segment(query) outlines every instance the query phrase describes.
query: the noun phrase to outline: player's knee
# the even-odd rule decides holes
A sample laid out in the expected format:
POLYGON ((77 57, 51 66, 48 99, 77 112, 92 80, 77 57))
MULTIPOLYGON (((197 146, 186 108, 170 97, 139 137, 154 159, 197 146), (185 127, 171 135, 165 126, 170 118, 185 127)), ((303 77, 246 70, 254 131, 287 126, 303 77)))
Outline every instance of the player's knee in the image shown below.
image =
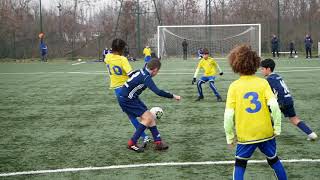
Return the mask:
POLYGON ((242 167, 242 168, 246 168, 247 164, 247 161, 249 160, 241 159, 236 158, 235 162, 235 166, 242 167))
POLYGON ((267 161, 270 166, 272 166, 274 164, 278 161, 279 161, 279 160, 278 156, 273 157, 275 158, 267 158, 267 161))
POLYGON ((153 116, 151 112, 150 111, 146 111, 141 117, 141 123, 148 127, 154 126, 155 125, 155 121, 153 116))

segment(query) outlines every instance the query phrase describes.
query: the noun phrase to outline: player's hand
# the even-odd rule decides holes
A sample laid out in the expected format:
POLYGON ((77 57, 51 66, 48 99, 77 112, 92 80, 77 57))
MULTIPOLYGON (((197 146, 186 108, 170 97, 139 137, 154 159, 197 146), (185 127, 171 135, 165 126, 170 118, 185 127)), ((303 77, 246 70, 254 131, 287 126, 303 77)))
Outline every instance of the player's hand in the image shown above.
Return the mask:
POLYGON ((235 144, 233 143, 229 144, 227 144, 228 149, 231 150, 234 148, 235 144))
POLYGON ((219 75, 222 76, 223 74, 223 72, 220 72, 219 75))
POLYGON ((173 98, 178 101, 181 100, 181 96, 175 95, 173 93, 173 98))
POLYGON ((196 82, 196 78, 193 78, 192 83, 192 85, 196 82))

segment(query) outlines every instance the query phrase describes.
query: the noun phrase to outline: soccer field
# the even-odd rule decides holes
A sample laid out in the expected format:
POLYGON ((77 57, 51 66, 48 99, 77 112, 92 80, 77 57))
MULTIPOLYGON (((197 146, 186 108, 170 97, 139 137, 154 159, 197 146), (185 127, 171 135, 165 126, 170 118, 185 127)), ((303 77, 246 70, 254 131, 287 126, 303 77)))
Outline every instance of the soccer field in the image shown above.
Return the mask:
MULTIPOLYGON (((216 79, 216 86, 223 98, 224 102, 217 102, 207 83, 203 87, 205 99, 199 102, 195 102, 197 95, 197 87, 191 83, 197 60, 162 60, 163 64, 159 74, 154 80, 160 88, 182 96, 182 100, 178 102, 168 99, 159 97, 148 90, 142 94, 141 98, 149 108, 156 106, 163 107, 164 115, 158 123, 158 128, 164 141, 170 146, 166 152, 158 152, 153 150, 153 145, 149 145, 144 153, 136 153, 126 148, 127 141, 133 133, 134 129, 127 117, 121 110, 114 96, 114 92, 108 89, 109 81, 104 64, 89 62, 73 65, 74 62, 56 61, 45 63, 34 62, 28 63, 0 63, 0 179, 12 180, 17 179, 39 180, 48 179, 161 179, 232 179, 234 154, 234 150, 227 149, 223 126, 223 118, 226 96, 228 87, 232 81, 239 77, 231 71, 226 59, 217 60, 225 74, 216 79)), ((277 65, 276 70, 284 79, 294 97, 297 114, 316 132, 320 134, 320 80, 320 59, 311 60, 282 58, 276 61, 277 65)), ((306 136, 283 117, 282 122, 282 134, 277 139, 278 156, 283 160, 289 179, 320 179, 320 141, 311 142, 306 140, 306 136)), ((275 179, 272 170, 267 164, 263 155, 257 149, 251 160, 259 160, 248 164, 245 179, 275 179)), ((130 62, 135 69, 143 67, 143 61, 130 62)), ((258 70, 257 75, 262 76, 258 70)))

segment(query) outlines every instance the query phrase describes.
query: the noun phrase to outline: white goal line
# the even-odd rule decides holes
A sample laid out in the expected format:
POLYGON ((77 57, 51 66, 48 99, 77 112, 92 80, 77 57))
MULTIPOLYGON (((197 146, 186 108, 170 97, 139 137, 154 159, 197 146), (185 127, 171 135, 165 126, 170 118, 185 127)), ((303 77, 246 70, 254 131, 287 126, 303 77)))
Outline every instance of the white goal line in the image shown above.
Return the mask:
MULTIPOLYGON (((2 173, 1 172, 0 177, 14 176, 23 175, 42 174, 55 173, 70 172, 89 171, 98 170, 119 169, 137 168, 144 167, 166 166, 183 166, 204 165, 225 165, 234 164, 234 160, 230 160, 232 161, 215 161, 193 162, 175 162, 153 163, 139 164, 119 165, 105 166, 99 167, 95 167, 73 168, 57 169, 51 170, 46 170, 24 171, 20 172, 2 173)), ((286 163, 319 163, 320 159, 290 159, 286 160, 281 160, 281 162, 286 163)), ((249 160, 248 163, 253 164, 267 163, 267 161, 265 160, 249 160)))

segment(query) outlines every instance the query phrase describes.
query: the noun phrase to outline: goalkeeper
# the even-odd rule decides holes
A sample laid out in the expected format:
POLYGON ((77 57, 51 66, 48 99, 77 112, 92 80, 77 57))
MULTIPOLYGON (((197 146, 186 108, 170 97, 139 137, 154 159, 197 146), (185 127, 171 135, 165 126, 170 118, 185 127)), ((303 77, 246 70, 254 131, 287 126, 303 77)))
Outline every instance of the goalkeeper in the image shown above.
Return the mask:
POLYGON ((221 103, 222 99, 216 88, 214 84, 214 81, 216 77, 216 73, 218 69, 220 73, 218 74, 223 75, 223 73, 216 61, 211 57, 210 58, 208 49, 204 48, 203 51, 203 56, 200 60, 197 67, 193 78, 192 83, 193 85, 196 81, 196 78, 198 73, 201 68, 204 69, 204 75, 199 79, 197 83, 198 95, 199 95, 196 101, 200 101, 200 100, 204 99, 202 88, 202 84, 203 84, 209 81, 210 88, 211 88, 217 98, 217 101, 221 103))

